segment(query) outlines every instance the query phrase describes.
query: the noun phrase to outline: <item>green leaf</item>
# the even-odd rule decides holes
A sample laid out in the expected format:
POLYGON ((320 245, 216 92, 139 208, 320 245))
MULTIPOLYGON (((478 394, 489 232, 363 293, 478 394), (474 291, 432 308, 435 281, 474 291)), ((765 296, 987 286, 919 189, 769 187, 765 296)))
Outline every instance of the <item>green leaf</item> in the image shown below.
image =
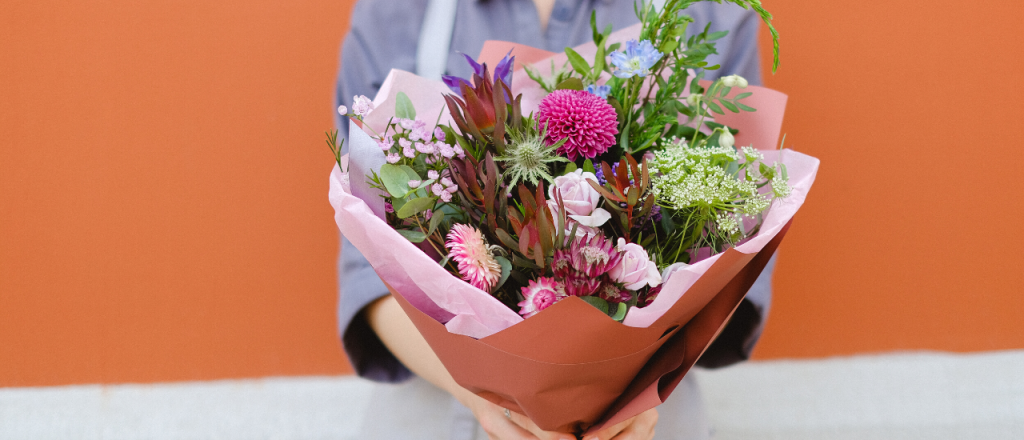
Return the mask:
POLYGON ((588 296, 583 296, 585 297, 580 297, 582 300, 593 306, 605 314, 608 314, 609 310, 609 306, 608 302, 598 297, 588 296))
POLYGON ((613 52, 617 50, 621 47, 621 43, 616 43, 609 45, 607 49, 607 52, 613 52))
POLYGON ((407 195, 410 190, 408 183, 410 178, 406 170, 399 166, 391 164, 382 165, 378 174, 382 183, 393 198, 401 198, 407 195))
POLYGON ((670 39, 663 42, 659 49, 659 51, 665 54, 671 53, 679 47, 679 41, 675 39, 670 39))
POLYGON ((411 119, 415 119, 416 113, 412 102, 408 96, 403 92, 398 92, 396 99, 396 103, 395 116, 399 118, 411 119))
POLYGON ((575 90, 583 90, 584 88, 583 84, 581 79, 573 77, 565 80, 556 85, 555 89, 558 90, 568 89, 575 90))
POLYGON ((398 217, 404 219, 423 211, 432 208, 435 202, 435 199, 431 197, 422 197, 407 201, 397 212, 398 217))
POLYGON ((586 159, 584 162, 583 167, 583 171, 586 172, 592 173, 596 173, 595 168, 591 159, 586 159))
POLYGON ((625 303, 618 303, 618 307, 615 313, 612 317, 613 320, 621 322, 624 318, 628 309, 625 303))
POLYGON ((563 174, 568 174, 573 172, 578 169, 577 165, 574 163, 570 162, 566 167, 563 174))
POLYGON ((707 35, 706 41, 714 41, 720 39, 724 37, 728 34, 728 31, 717 31, 719 32, 714 32, 707 35))
POLYGON ((750 112, 754 112, 758 111, 756 109, 743 104, 739 102, 736 102, 737 107, 742 110, 745 111, 750 112))
POLYGON ((428 235, 433 234, 438 226, 440 225, 442 221, 445 217, 445 214, 441 209, 434 211, 430 220, 428 232, 428 235))
POLYGON ((750 92, 745 92, 737 95, 733 98, 736 101, 741 100, 750 96, 754 93, 750 92))
POLYGON ((706 103, 707 107, 716 113, 724 115, 725 114, 721 107, 720 107, 716 104, 713 102, 707 101, 706 103))
POLYGON ((495 291, 503 285, 507 280, 511 272, 512 268, 512 263, 507 259, 501 256, 495 256, 494 258, 496 262, 498 262, 502 269, 501 276, 498 282, 492 290, 495 291))
POLYGON ((413 243, 420 243, 426 239, 426 234, 420 231, 414 230, 402 230, 400 229, 395 231, 397 232, 408 240, 413 243))
POLYGON ((736 105, 735 105, 731 102, 722 99, 721 104, 729 110, 735 113, 739 113, 739 110, 736 105))
POLYGON ((600 75, 604 70, 605 66, 605 59, 606 57, 604 45, 602 43, 598 48, 595 58, 594 68, 592 74, 592 80, 597 80, 600 75))
POLYGON ((575 71, 585 77, 589 76, 591 72, 590 66, 581 55, 580 55, 571 48, 565 47, 565 52, 571 65, 575 71))

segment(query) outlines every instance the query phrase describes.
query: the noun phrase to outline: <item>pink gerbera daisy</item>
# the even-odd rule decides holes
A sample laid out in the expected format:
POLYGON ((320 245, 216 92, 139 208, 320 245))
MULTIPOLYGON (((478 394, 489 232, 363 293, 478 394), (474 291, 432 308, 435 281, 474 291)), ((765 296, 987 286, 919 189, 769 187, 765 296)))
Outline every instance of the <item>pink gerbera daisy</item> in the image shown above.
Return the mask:
POLYGON ((549 277, 543 277, 536 280, 530 280, 528 286, 520 288, 525 299, 518 304, 521 308, 519 313, 526 318, 530 317, 552 305, 562 299, 567 297, 561 284, 549 277))
POLYGON ((499 281, 503 269, 491 253, 491 247, 486 242, 481 232, 474 227, 462 224, 455 224, 449 232, 445 245, 450 251, 450 258, 457 263, 459 272, 462 278, 481 290, 488 291, 499 281))
POLYGON ((557 153, 567 156, 570 160, 576 160, 577 156, 592 158, 607 151, 615 142, 618 122, 615 109, 603 99, 593 94, 578 90, 565 89, 552 92, 541 101, 538 111, 538 120, 542 127, 546 126, 546 141, 552 145, 565 138, 565 143, 557 149, 557 153))

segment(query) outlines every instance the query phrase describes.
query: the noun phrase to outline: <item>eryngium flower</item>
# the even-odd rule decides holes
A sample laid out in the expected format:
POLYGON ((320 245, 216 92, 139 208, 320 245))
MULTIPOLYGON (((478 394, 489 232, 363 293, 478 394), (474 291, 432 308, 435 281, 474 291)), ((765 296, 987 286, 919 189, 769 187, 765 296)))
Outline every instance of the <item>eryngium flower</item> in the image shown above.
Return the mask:
POLYGON ((449 257, 457 263, 459 272, 462 278, 481 290, 488 291, 499 281, 502 270, 500 265, 491 254, 491 246, 488 246, 481 232, 471 226, 460 224, 454 224, 447 237, 445 247, 450 250, 449 257))
POLYGON ((617 127, 618 123, 615 109, 603 99, 593 94, 579 90, 564 89, 555 91, 544 98, 539 105, 538 118, 541 125, 547 127, 546 141, 551 145, 563 140, 567 141, 556 151, 574 161, 577 156, 592 158, 607 151, 615 142, 615 137, 618 133, 617 127))
POLYGON ((549 183, 554 179, 549 170, 549 164, 559 162, 567 162, 566 158, 556 155, 557 148, 561 146, 561 142, 549 146, 544 143, 544 133, 537 133, 531 130, 509 130, 512 143, 506 146, 505 154, 494 159, 505 164, 505 173, 510 177, 507 191, 511 192, 520 181, 527 182, 536 187, 541 179, 549 183))
POLYGON ((614 73, 615 76, 622 78, 629 78, 637 75, 644 77, 650 73, 650 69, 660 60, 663 54, 655 48, 650 41, 644 40, 639 42, 636 40, 630 40, 626 42, 625 50, 621 52, 613 52, 610 56, 611 62, 617 69, 614 73))
POLYGON ((552 305, 558 301, 567 297, 562 284, 549 277, 542 277, 535 280, 530 280, 528 286, 522 287, 521 290, 524 300, 517 305, 522 309, 518 312, 526 318, 530 317, 552 305))

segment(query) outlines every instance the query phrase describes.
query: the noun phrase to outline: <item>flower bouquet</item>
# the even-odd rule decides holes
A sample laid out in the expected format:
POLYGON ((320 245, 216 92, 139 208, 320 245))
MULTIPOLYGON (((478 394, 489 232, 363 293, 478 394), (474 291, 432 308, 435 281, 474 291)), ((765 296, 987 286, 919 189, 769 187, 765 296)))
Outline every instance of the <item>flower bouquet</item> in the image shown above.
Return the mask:
MULTIPOLYGON (((335 134, 327 136, 339 166, 332 172, 330 197, 341 232, 365 255, 457 382, 474 393, 531 418, 541 429, 583 432, 614 424, 660 404, 718 334, 776 249, 813 182, 819 161, 797 152, 771 150, 778 140, 785 95, 749 85, 736 75, 705 82, 706 59, 723 34, 704 31, 685 36, 690 19, 679 11, 695 1, 669 0, 660 12, 647 3, 638 5, 639 25, 616 32, 600 31, 592 19, 594 42, 555 54, 518 46, 513 57, 508 43, 487 42, 479 59, 465 57, 476 73, 470 78, 446 77, 439 82, 392 70, 374 101, 358 96, 351 108, 338 109, 352 120, 349 155, 343 156, 335 134), (530 66, 551 66, 549 73, 530 66)), ((741 6, 753 8, 770 24, 770 17, 757 0, 734 0, 741 6)))

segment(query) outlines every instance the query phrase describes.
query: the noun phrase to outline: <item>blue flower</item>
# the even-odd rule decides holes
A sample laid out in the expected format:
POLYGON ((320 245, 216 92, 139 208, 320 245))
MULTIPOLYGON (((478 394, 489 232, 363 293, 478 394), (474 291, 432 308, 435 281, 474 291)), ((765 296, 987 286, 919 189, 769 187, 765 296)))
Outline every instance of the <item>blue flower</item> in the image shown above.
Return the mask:
POLYGON ((586 87, 585 90, 587 92, 595 95, 603 99, 607 99, 607 97, 611 90, 611 87, 608 85, 597 85, 591 84, 586 87))
POLYGON ((644 77, 650 73, 650 68, 654 66, 663 55, 662 53, 655 49, 650 41, 644 40, 639 42, 636 40, 630 40, 626 42, 626 49, 622 52, 613 52, 610 56, 612 63, 617 69, 614 73, 615 76, 622 78, 629 78, 637 75, 644 77))

